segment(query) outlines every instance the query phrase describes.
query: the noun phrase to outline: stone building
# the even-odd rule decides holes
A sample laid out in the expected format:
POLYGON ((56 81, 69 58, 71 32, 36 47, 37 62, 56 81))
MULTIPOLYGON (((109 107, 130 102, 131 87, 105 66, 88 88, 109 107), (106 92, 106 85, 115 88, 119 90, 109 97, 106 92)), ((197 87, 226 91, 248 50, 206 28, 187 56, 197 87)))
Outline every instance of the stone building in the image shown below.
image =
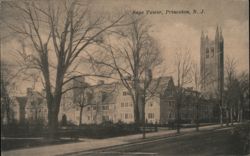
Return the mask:
MULTIPOLYGON (((120 121, 126 123, 134 123, 134 107, 132 99, 127 90, 122 84, 118 82, 108 84, 100 84, 95 86, 89 87, 93 89, 92 90, 93 95, 90 101, 89 99, 90 104, 84 108, 83 115, 83 122, 88 124, 93 123, 100 123, 104 121, 111 121, 115 123, 120 121)), ((162 77, 164 78, 159 78, 152 81, 150 88, 154 90, 154 94, 146 101, 145 110, 145 118, 147 122, 152 123, 166 123, 170 120, 174 120, 175 116, 174 113, 175 109, 175 103, 173 95, 173 91, 174 87, 173 81, 171 77, 162 77)), ((138 104, 141 105, 141 103, 138 104)))
POLYGON ((147 102, 146 100, 145 111, 145 117, 148 123, 153 123, 166 124, 170 121, 176 120, 175 119, 175 100, 174 93, 175 88, 174 83, 172 77, 160 77, 160 78, 152 80, 150 87, 150 90, 154 93, 152 97, 150 97, 147 102))
POLYGON ((185 90, 184 88, 184 92, 183 99, 184 97, 183 103, 180 110, 181 114, 181 118, 182 122, 187 123, 194 123, 197 118, 197 114, 198 116, 199 121, 204 122, 211 122, 214 118, 214 111, 215 105, 214 101, 210 100, 208 100, 199 94, 201 94, 201 93, 192 89, 193 88, 186 88, 185 90))
MULTIPOLYGON (((82 124, 99 124, 105 121, 111 121, 115 123, 120 121, 126 123, 134 123, 134 105, 131 97, 127 89, 120 82, 116 82, 105 84, 104 81, 100 81, 95 85, 87 84, 82 76, 78 78, 74 79, 62 90, 69 90, 63 94, 58 118, 59 122, 66 118, 67 122, 76 125, 78 125, 81 118, 82 118, 82 124), (82 113, 80 113, 81 107, 79 104, 82 102, 82 113)), ((145 108, 145 118, 148 123, 166 123, 170 120, 174 120, 175 116, 174 85, 172 77, 160 77, 151 81, 148 91, 153 94, 147 97, 145 108)), ((48 122, 48 113, 47 104, 44 91, 40 93, 28 87, 26 96, 19 97, 15 97, 13 108, 15 120, 22 123, 26 122, 27 123, 34 124, 38 123, 45 124, 48 122)), ((140 99, 139 105, 140 109, 142 104, 140 99)))
POLYGON ((44 124, 48 122, 47 114, 48 114, 47 104, 45 94, 43 91, 42 93, 32 90, 31 88, 27 88, 27 94, 26 99, 27 97, 26 103, 24 108, 25 116, 25 120, 32 124, 44 124))
POLYGON ((208 35, 205 35, 202 31, 201 35, 200 50, 200 71, 202 82, 201 87, 202 85, 202 92, 206 95, 210 97, 214 97, 216 96, 218 97, 222 90, 224 86, 223 84, 224 82, 224 39, 222 33, 222 29, 217 27, 214 39, 209 39, 208 35))
POLYGON ((31 88, 27 88, 27 92, 25 96, 15 96, 11 97, 10 107, 10 111, 11 115, 12 123, 20 123, 39 124, 46 124, 48 120, 47 117, 47 105, 45 97, 45 95, 42 91, 42 93, 35 91, 31 88))

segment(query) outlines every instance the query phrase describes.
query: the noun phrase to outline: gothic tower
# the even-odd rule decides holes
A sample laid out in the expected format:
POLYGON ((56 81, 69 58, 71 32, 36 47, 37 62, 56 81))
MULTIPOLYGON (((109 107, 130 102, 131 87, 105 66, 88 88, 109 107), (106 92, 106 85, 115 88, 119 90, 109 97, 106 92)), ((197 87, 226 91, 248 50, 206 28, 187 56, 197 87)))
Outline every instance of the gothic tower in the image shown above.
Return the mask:
POLYGON ((214 41, 210 39, 209 38, 207 34, 206 36, 202 30, 201 36, 200 49, 200 63, 201 85, 201 89, 203 93, 204 94, 211 97, 220 97, 222 93, 222 90, 224 86, 224 41, 222 33, 222 29, 217 27, 214 41))

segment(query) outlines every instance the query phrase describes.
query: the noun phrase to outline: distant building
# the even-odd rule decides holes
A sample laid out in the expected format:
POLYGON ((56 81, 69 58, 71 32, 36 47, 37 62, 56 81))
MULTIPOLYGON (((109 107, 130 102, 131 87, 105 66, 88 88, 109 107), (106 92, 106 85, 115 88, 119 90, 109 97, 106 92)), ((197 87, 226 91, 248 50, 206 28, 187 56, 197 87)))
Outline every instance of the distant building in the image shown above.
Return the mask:
POLYGON ((206 96, 215 97, 215 96, 219 97, 222 89, 223 89, 224 85, 224 39, 222 34, 222 30, 217 27, 216 31, 215 38, 214 40, 209 39, 207 35, 205 36, 203 32, 201 33, 200 54, 200 71, 202 82, 201 86, 202 91, 206 96))
POLYGON ((30 88, 27 88, 27 94, 26 98, 27 98, 24 111, 25 113, 25 120, 30 123, 33 124, 44 124, 48 122, 48 113, 47 104, 46 100, 45 93, 42 92, 42 93, 35 91, 30 88))
MULTIPOLYGON (((47 123, 48 119, 47 118, 47 105, 45 97, 43 94, 33 90, 32 88, 27 88, 27 92, 26 96, 15 96, 11 97, 11 100, 9 108, 10 110, 11 123, 21 123, 38 124, 43 124, 47 123)), ((6 119, 5 114, 7 113, 2 113, 4 121, 6 119)))
MULTIPOLYGON (((120 121, 126 123, 134 123, 134 105, 130 94, 121 82, 116 82, 105 84, 104 81, 99 81, 98 84, 92 86, 85 82, 84 78, 78 78, 69 83, 67 87, 63 89, 68 91, 62 97, 60 109, 58 117, 60 123, 65 120, 69 123, 79 125, 80 115, 79 99, 82 95, 86 96, 81 118, 82 118, 82 124, 99 124, 105 121, 109 121, 116 123, 120 121)), ((175 86, 172 77, 161 77, 156 79, 152 79, 147 91, 151 93, 146 97, 145 112, 145 118, 146 122, 151 123, 166 124, 175 120, 176 105, 175 100, 175 86)), ((27 90, 27 95, 22 97, 15 97, 13 108, 14 114, 13 118, 18 122, 38 123, 46 124, 48 121, 48 113, 47 104, 45 96, 45 92, 40 93, 29 88, 27 90)), ((195 115, 195 97, 197 92, 189 89, 185 89, 184 102, 181 108, 181 116, 183 120, 194 121, 195 115)), ((209 120, 213 112, 212 104, 208 102, 200 102, 199 107, 200 119, 205 120, 209 120)), ((139 100, 139 109, 141 112, 142 100, 139 100)))
POLYGON ((21 106, 19 104, 19 102, 18 102, 16 97, 10 97, 9 101, 10 102, 6 104, 5 101, 4 102, 1 96, 1 124, 5 125, 6 124, 13 123, 17 123, 19 122, 22 115, 20 111, 19 111, 21 106))
MULTIPOLYGON (((94 95, 90 101, 90 105, 84 108, 83 117, 83 122, 88 124, 93 123, 100 123, 104 121, 111 121, 115 123, 120 121, 126 123, 134 123, 134 105, 131 97, 127 89, 119 82, 109 84, 103 84, 97 85, 92 87, 93 95, 94 95)), ((154 94, 146 101, 145 110, 145 118, 147 122, 154 123, 166 123, 170 120, 174 120, 175 116, 174 113, 175 109, 175 101, 173 96, 173 92, 174 86, 173 81, 171 77, 164 77, 162 78, 156 79, 151 82, 150 88, 155 89, 154 94)), ((141 105, 141 103, 138 104, 141 105)))
POLYGON ((152 80, 152 81, 149 88, 152 92, 153 90, 153 96, 148 99, 150 100, 146 101, 145 110, 145 117, 148 123, 154 123, 165 124, 171 121, 175 120, 175 99, 174 95, 175 89, 174 83, 172 77, 160 77, 160 78, 152 80))
POLYGON ((214 102, 203 97, 202 97, 200 92, 196 91, 191 88, 187 88, 184 90, 184 94, 183 99, 184 97, 183 103, 181 107, 180 113, 182 122, 189 123, 194 123, 196 119, 198 114, 198 117, 199 121, 206 122, 211 122, 214 118, 215 111, 214 113, 215 104, 214 102))

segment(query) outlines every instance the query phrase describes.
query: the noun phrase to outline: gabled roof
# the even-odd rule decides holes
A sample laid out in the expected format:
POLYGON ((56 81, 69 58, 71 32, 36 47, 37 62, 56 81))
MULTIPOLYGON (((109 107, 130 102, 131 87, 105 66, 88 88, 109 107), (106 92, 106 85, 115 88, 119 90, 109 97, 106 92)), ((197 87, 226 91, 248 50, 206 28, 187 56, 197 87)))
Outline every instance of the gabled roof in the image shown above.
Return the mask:
POLYGON ((148 91, 153 92, 155 93, 153 94, 163 94, 165 91, 169 86, 169 82, 172 81, 172 77, 170 76, 166 76, 168 77, 160 77, 156 79, 153 79, 151 82, 149 88, 148 86, 148 91))
POLYGON ((97 99, 101 98, 98 96, 102 96, 102 102, 99 104, 110 104, 115 103, 116 97, 117 92, 116 91, 118 83, 116 81, 115 83, 105 84, 100 84, 93 86, 90 87, 91 91, 92 89, 92 94, 90 102, 90 104, 94 105, 95 104, 97 103, 95 102, 101 102, 97 99))
POLYGON ((112 93, 103 93, 104 95, 103 99, 102 104, 108 104, 115 103, 115 101, 116 97, 114 92, 110 92, 112 93))
MULTIPOLYGON (((111 104, 115 103, 118 92, 117 90, 120 86, 124 86, 119 82, 112 82, 114 83, 104 84, 98 84, 93 86, 89 86, 88 89, 90 89, 92 95, 89 97, 91 98, 89 102, 90 105, 95 105, 97 101, 98 102, 102 102, 97 104, 111 104), (102 98, 102 101, 99 100, 102 98)), ((164 94, 165 90, 168 88, 170 83, 168 82, 172 81, 172 77, 168 76, 169 77, 161 77, 152 80, 148 88, 148 91, 152 92, 154 94, 164 94)), ((143 87, 143 84, 141 84, 141 87, 143 87)))

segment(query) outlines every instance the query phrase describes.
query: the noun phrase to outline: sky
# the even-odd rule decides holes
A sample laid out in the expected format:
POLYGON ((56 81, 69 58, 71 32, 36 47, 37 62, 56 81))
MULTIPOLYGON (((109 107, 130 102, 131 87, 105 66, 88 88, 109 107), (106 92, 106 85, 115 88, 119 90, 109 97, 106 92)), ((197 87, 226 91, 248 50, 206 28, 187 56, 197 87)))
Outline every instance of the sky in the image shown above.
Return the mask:
MULTIPOLYGON (((149 22, 152 26, 149 33, 159 42, 168 73, 171 74, 175 71, 174 66, 174 62, 175 52, 178 51, 184 52, 188 49, 191 53, 192 59, 199 64, 200 54, 200 39, 201 31, 204 31, 210 39, 214 39, 216 27, 218 26, 222 28, 224 40, 224 53, 225 57, 235 58, 238 63, 237 68, 238 71, 249 71, 249 7, 248 0, 172 0, 99 0, 94 0, 90 2, 96 10, 102 10, 115 14, 117 10, 128 10, 132 12, 143 12, 149 22), (171 11, 189 10, 191 14, 165 14, 166 10, 171 11), (159 14, 147 14, 147 10, 162 12, 159 14), (193 10, 196 10, 203 13, 200 14, 192 14, 193 10)), ((14 43, 10 42, 6 42, 2 47, 1 53, 2 57, 8 58, 10 54, 7 54, 8 49, 12 48, 14 43)))
POLYGON ((151 33, 159 42, 162 49, 163 55, 168 63, 171 72, 173 68, 173 58, 177 50, 184 51, 189 48, 193 59, 198 63, 200 55, 200 37, 202 29, 206 33, 210 39, 214 39, 215 35, 215 31, 217 26, 221 27, 223 32, 225 49, 224 50, 225 57, 235 58, 238 62, 238 71, 248 71, 249 65, 249 16, 248 0, 181 0, 129 0, 125 1, 121 0, 110 0, 106 1, 102 0, 96 0, 95 2, 97 8, 103 8, 111 11, 118 8, 127 9, 133 11, 143 12, 146 17, 152 25, 151 33), (204 14, 165 14, 165 10, 189 10, 191 13, 194 9, 198 11, 204 11, 204 14), (147 14, 147 10, 156 11, 162 11, 163 14, 147 14))

